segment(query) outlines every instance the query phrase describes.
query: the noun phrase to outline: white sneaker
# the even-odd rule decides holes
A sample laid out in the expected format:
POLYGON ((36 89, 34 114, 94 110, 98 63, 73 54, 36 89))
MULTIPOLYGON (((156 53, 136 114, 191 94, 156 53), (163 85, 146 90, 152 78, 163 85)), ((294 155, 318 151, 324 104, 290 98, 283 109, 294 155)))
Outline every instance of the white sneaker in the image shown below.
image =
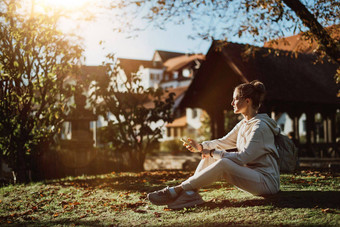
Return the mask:
POLYGON ((193 191, 183 191, 176 200, 168 204, 168 208, 173 209, 178 209, 195 206, 198 205, 205 203, 205 202, 202 198, 197 192, 193 191))

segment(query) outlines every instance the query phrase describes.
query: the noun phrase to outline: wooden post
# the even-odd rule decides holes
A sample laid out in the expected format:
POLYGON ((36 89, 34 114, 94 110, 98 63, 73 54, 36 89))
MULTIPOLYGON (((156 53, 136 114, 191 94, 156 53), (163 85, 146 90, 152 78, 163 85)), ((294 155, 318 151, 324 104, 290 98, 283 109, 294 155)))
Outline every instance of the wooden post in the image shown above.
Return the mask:
POLYGON ((224 114, 223 110, 215 110, 211 111, 207 111, 208 114, 210 118, 211 124, 211 139, 216 139, 224 136, 225 132, 224 125, 225 120, 224 118, 224 114))
POLYGON ((306 138, 307 146, 308 146, 312 143, 314 142, 313 135, 314 117, 312 113, 311 112, 307 112, 306 115, 306 138))
POLYGON ((336 142, 336 110, 334 110, 331 115, 330 117, 331 133, 331 137, 330 135, 331 141, 329 141, 335 144, 336 142))
POLYGON ((328 131, 329 133, 328 127, 327 116, 326 114, 322 114, 323 128, 324 133, 324 137, 323 140, 324 138, 324 143, 327 143, 328 141, 328 131))
POLYGON ((334 135, 332 124, 332 117, 334 114, 330 111, 328 111, 322 114, 323 123, 324 133, 324 143, 332 143, 334 141, 333 138, 333 133, 334 135))
POLYGON ((211 139, 215 139, 216 137, 216 135, 215 124, 216 126, 215 121, 216 121, 214 115, 212 113, 208 112, 208 113, 210 117, 210 127, 211 135, 211 139))
POLYGON ((270 117, 276 121, 277 119, 276 120, 276 115, 275 111, 272 111, 269 116, 272 116, 270 117))
POLYGON ((222 110, 218 110, 216 114, 216 134, 217 138, 220 138, 224 136, 225 134, 225 120, 224 111, 222 110))
POLYGON ((339 150, 337 145, 336 142, 336 110, 334 110, 331 115, 330 118, 331 135, 330 138, 331 139, 330 143, 332 144, 334 151, 333 153, 332 151, 331 157, 336 157, 334 156, 338 155, 339 150))
POLYGON ((316 143, 316 137, 315 118, 315 113, 311 111, 308 111, 306 114, 306 129, 307 149, 307 155, 311 157, 315 156, 313 145, 314 144, 316 143))
POLYGON ((293 124, 295 139, 300 143, 299 127, 299 118, 298 116, 294 116, 293 120, 293 124))
POLYGON ((327 142, 330 143, 334 142, 332 140, 333 136, 332 123, 331 116, 328 116, 327 119, 327 124, 328 138, 327 142))
POLYGON ((299 144, 300 144, 299 127, 299 119, 302 113, 300 112, 295 111, 297 110, 293 110, 289 112, 287 112, 289 116, 292 119, 293 123, 292 121, 293 125, 293 128, 295 139, 298 143, 299 144))

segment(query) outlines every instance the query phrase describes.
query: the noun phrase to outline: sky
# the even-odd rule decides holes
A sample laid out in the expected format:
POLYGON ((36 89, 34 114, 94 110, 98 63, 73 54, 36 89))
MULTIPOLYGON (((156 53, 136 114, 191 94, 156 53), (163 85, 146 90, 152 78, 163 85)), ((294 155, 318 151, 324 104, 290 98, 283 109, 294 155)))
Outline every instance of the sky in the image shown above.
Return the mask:
MULTIPOLYGON (((151 60, 155 50, 161 50, 188 53, 201 53, 206 54, 211 44, 211 41, 202 39, 198 37, 194 40, 187 37, 190 35, 195 35, 197 31, 195 33, 190 24, 176 25, 168 23, 165 30, 161 30, 150 27, 149 29, 136 33, 137 36, 130 37, 131 35, 124 33, 119 33, 112 31, 118 22, 117 18, 113 18, 113 9, 101 8, 108 11, 105 14, 97 9, 94 5, 103 3, 106 7, 108 3, 116 2, 114 0, 22 0, 27 2, 27 10, 37 12, 45 7, 55 8, 59 7, 70 11, 70 15, 87 15, 86 11, 80 10, 82 6, 91 6, 87 9, 96 13, 97 19, 94 21, 88 21, 78 22, 70 20, 61 24, 61 29, 66 32, 74 32, 83 38, 83 45, 85 58, 82 63, 86 65, 100 65, 106 59, 105 55, 114 53, 118 58, 125 58, 147 60, 151 60), (98 45, 101 41, 102 45, 98 45)), ((243 36, 240 40, 235 34, 232 38, 228 33, 228 41, 261 45, 255 42, 250 38, 243 36)), ((218 30, 223 28, 227 24, 218 24, 214 18, 210 18, 206 23, 211 25, 218 30)), ((129 21, 135 19, 127 13, 125 16, 119 18, 129 21)), ((237 24, 231 24, 235 27, 240 26, 237 24)), ((146 6, 145 10, 148 10, 146 6)))
MULTIPOLYGON (((60 29, 65 32, 75 33, 83 38, 82 42, 84 49, 85 60, 81 63, 87 65, 100 65, 106 58, 105 56, 110 53, 114 53, 118 58, 126 58, 146 60, 151 60, 155 50, 162 50, 187 53, 201 53, 205 54, 209 49, 211 42, 199 39, 193 40, 187 37, 193 33, 190 25, 171 25, 167 26, 166 30, 158 30, 150 28, 144 31, 136 33, 139 36, 133 37, 125 33, 118 33, 113 31, 114 25, 114 19, 111 15, 101 14, 96 12, 96 20, 92 21, 84 21, 80 22, 72 19, 65 20, 60 23, 60 29), (101 41, 102 45, 98 45, 101 41)), ((96 1, 94 0, 25 0, 27 4, 27 11, 37 13, 44 12, 48 7, 65 9, 74 14, 80 13, 87 14, 79 10, 83 5, 92 4, 96 1)))
MULTIPOLYGON (((168 24, 165 30, 150 28, 144 31, 138 32, 136 37, 132 37, 128 38, 130 34, 122 33, 118 33, 113 31, 114 24, 112 16, 98 13, 95 21, 76 22, 71 20, 61 23, 61 29, 66 32, 73 32, 82 37, 84 50, 85 59, 81 64, 90 65, 100 65, 106 58, 105 56, 110 53, 114 53, 118 58, 125 58, 147 60, 151 60, 155 50, 161 50, 188 53, 201 53, 206 54, 211 44, 211 41, 202 39, 197 37, 195 40, 188 38, 189 35, 195 34, 190 24, 178 25, 168 24), (98 44, 102 41, 102 45, 98 44)), ((70 10, 73 14, 80 13, 86 14, 78 9, 83 4, 93 4, 95 0, 25 0, 29 2, 28 8, 34 5, 34 11, 38 11, 47 6, 52 7, 59 7, 70 10)), ((236 40, 231 41, 251 43, 247 40, 236 40)), ((109 0, 100 0, 104 2, 109 0)))
POLYGON ((86 58, 85 63, 87 65, 97 65, 102 63, 107 53, 115 53, 118 58, 126 58, 147 60, 151 60, 155 50, 162 50, 187 53, 201 53, 205 54, 208 50, 211 44, 211 41, 206 41, 198 38, 194 40, 188 38, 188 35, 193 34, 190 25, 169 25, 165 31, 163 30, 150 29, 137 33, 137 37, 128 38, 129 34, 118 33, 114 33, 109 21, 103 20, 99 20, 81 28, 80 34, 84 37, 85 53, 86 58), (104 45, 100 46, 99 43, 102 39, 104 45))
MULTIPOLYGON (((110 53, 114 53, 118 58, 125 58, 147 60, 151 60, 155 50, 161 50, 186 53, 201 53, 206 54, 211 44, 211 41, 198 38, 194 40, 187 37, 194 34, 190 24, 178 25, 168 24, 165 30, 156 29, 151 27, 144 31, 138 32, 136 37, 130 37, 130 35, 125 33, 118 33, 113 31, 114 24, 112 16, 96 13, 96 21, 91 21, 79 22, 68 20, 61 23, 61 30, 68 32, 73 32, 83 38, 83 43, 85 59, 81 64, 90 65, 100 65, 106 58, 105 56, 110 53), (98 45, 101 41, 102 45, 98 45)), ((78 10, 83 4, 93 4, 95 0, 27 0, 29 9, 34 4, 34 11, 44 10, 44 7, 61 8, 69 10, 74 14, 79 13, 85 13, 78 10)), ((100 0, 103 1, 112 1, 110 0, 100 0)))

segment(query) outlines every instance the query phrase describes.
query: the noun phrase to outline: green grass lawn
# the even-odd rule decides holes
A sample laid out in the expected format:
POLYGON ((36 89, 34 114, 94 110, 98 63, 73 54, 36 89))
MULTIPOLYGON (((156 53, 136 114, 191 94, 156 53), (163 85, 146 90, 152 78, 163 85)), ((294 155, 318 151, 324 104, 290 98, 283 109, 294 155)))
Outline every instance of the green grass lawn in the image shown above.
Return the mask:
POLYGON ((132 226, 136 225, 151 226, 216 226, 220 225, 259 226, 340 226, 340 174, 312 171, 302 171, 295 174, 281 176, 281 192, 275 195, 267 197, 254 196, 239 190, 225 182, 218 182, 199 191, 206 203, 198 207, 180 210, 170 210, 163 206, 156 206, 149 203, 146 199, 146 193, 162 188, 166 185, 175 185, 190 176, 192 172, 172 171, 157 171, 152 172, 132 173, 116 173, 94 176, 86 176, 20 185, 11 185, 0 188, 0 225, 29 225, 46 226, 53 225, 68 226, 72 225, 93 226, 109 225, 114 226, 132 226))

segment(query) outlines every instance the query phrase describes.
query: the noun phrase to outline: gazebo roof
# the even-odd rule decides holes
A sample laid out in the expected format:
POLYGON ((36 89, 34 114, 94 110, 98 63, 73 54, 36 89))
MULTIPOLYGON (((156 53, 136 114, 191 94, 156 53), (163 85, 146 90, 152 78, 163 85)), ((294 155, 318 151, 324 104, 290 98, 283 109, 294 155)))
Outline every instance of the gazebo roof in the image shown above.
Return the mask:
POLYGON ((230 103, 232 99, 232 94, 234 87, 241 83, 251 81, 257 79, 263 82, 267 89, 266 103, 272 106, 288 105, 293 106, 306 106, 310 105, 325 106, 339 108, 340 104, 337 94, 339 87, 336 83, 334 77, 338 65, 327 62, 316 62, 316 56, 311 54, 299 54, 295 57, 292 57, 292 52, 286 51, 274 51, 273 49, 233 43, 214 41, 211 46, 206 56, 206 60, 202 65, 185 94, 180 106, 183 107, 198 107, 212 110, 216 108, 231 109, 230 103), (248 51, 250 47, 253 51, 248 51))

